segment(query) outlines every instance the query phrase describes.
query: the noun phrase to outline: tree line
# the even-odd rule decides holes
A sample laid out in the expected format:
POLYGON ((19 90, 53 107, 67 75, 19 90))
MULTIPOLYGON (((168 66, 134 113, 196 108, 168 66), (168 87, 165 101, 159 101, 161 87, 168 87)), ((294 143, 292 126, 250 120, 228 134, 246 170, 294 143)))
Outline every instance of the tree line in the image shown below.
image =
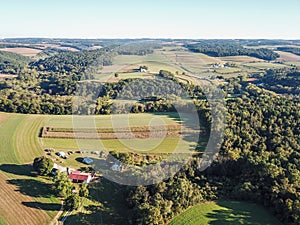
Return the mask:
POLYGON ((185 47, 194 52, 203 53, 213 57, 237 56, 243 56, 241 55, 255 57, 260 59, 269 60, 274 60, 277 58, 279 58, 279 54, 278 54, 271 50, 264 48, 252 49, 254 48, 246 48, 239 44, 240 43, 232 42, 227 42, 229 41, 224 42, 218 41, 219 42, 213 41, 204 41, 194 44, 187 44, 185 47))

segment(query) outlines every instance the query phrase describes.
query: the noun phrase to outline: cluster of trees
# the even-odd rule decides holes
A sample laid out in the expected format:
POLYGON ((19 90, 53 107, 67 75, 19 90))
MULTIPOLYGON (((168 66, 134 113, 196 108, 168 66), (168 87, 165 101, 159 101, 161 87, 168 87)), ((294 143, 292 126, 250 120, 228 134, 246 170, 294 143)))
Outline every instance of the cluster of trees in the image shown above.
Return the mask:
POLYGON ((300 145, 299 141, 300 133, 300 115, 298 109, 300 105, 299 99, 292 96, 280 96, 257 87, 252 84, 248 84, 240 89, 242 96, 227 102, 228 122, 223 143, 219 155, 210 167, 204 171, 200 172, 197 158, 183 168, 181 172, 168 180, 152 186, 131 188, 129 192, 127 201, 136 216, 132 218, 135 224, 163 224, 186 208, 202 201, 229 199, 252 201, 270 208, 277 217, 285 224, 300 224, 300 196, 299 192, 300 186, 300 145))
POLYGON ((54 164, 53 160, 52 160, 49 158, 42 156, 44 157, 38 157, 34 159, 33 166, 34 170, 40 175, 47 175, 52 171, 54 164))
POLYGON ((291 53, 298 55, 300 55, 300 45, 299 48, 289 47, 278 47, 277 50, 291 53))
POLYGON ((116 50, 120 55, 137 55, 144 56, 142 55, 152 54, 154 51, 154 49, 157 49, 162 47, 158 44, 153 42, 141 41, 143 42, 133 42, 135 43, 127 42, 126 44, 126 42, 117 47, 116 50))
POLYGON ((255 49, 249 48, 245 48, 241 45, 237 43, 233 42, 224 42, 208 41, 204 41, 194 44, 190 44, 186 45, 187 48, 192 51, 206 54, 210 56, 216 57, 233 56, 238 56, 243 55, 250 56, 266 60, 274 60, 279 57, 279 54, 278 54, 271 50, 264 48, 255 49))
POLYGON ((24 90, 15 90, 6 88, 8 89, 0 90, 0 111, 5 112, 9 112, 29 114, 45 114, 64 115, 68 115, 72 114, 72 97, 54 96, 47 94, 42 95, 38 94, 34 91, 24 90))
POLYGON ((142 166, 148 164, 154 164, 161 161, 164 157, 163 155, 148 155, 135 153, 125 152, 110 151, 109 153, 114 159, 118 159, 120 162, 131 165, 142 166))
POLYGON ((67 177, 67 174, 62 172, 57 174, 54 179, 53 189, 57 194, 59 196, 64 198, 65 200, 65 207, 67 210, 71 210, 75 209, 76 210, 82 206, 83 197, 84 198, 85 198, 89 196, 89 192, 87 184, 83 183, 79 184, 78 189, 77 191, 75 187, 71 180, 67 177), (76 190, 75 192, 73 191, 76 190))
POLYGON ((96 64, 99 66, 107 65, 111 65, 112 59, 112 54, 105 54, 110 51, 107 47, 102 49, 88 51, 70 52, 65 52, 43 59, 31 63, 30 66, 40 71, 54 72, 58 73, 76 75, 83 73, 88 66, 94 65, 95 61, 100 64, 96 64))
MULTIPOLYGON (((72 182, 67 176, 67 174, 63 172, 61 173, 57 171, 56 173, 57 173, 55 177, 54 178, 53 189, 56 194, 60 197, 61 197, 65 199, 65 208, 68 210, 77 209, 81 207, 83 198, 87 198, 89 196, 89 192, 87 184, 83 183, 79 184, 77 190, 72 182)), ((54 164, 53 160, 47 157, 43 156, 42 157, 38 157, 34 159, 33 166, 34 170, 40 175, 41 175, 45 176, 50 174, 53 168, 54 164)))
POLYGON ((249 40, 238 40, 240 44, 242 44, 248 46, 264 46, 269 45, 267 46, 274 45, 299 45, 300 43, 298 40, 277 40, 259 39, 253 39, 249 40))
POLYGON ((3 48, 27 48, 34 49, 43 50, 43 48, 41 46, 33 45, 17 44, 13 43, 14 44, 6 43, 1 43, 0 45, 0 49, 3 48))
POLYGON ((38 76, 39 82, 43 93, 47 93, 51 95, 72 95, 76 92, 78 83, 79 81, 89 79, 93 79, 93 74, 103 66, 107 65, 111 65, 114 53, 107 53, 111 50, 107 48, 95 50, 90 51, 70 52, 65 52, 30 63, 31 69, 37 70, 39 75, 38 76))
POLYGON ((0 73, 11 74, 17 74, 25 68, 25 67, 29 62, 29 58, 15 53, 0 51, 0 73))
POLYGON ((128 193, 127 201, 128 207, 132 209, 132 219, 133 224, 142 225, 148 224, 150 225, 165 224, 172 218, 176 215, 189 207, 189 206, 197 204, 203 201, 202 192, 196 184, 192 182, 183 174, 177 174, 176 176, 165 182, 149 186, 139 186, 135 188, 129 188, 128 193))
POLYGON ((262 87, 280 94, 290 94, 299 95, 300 93, 300 73, 298 72, 291 72, 283 70, 268 70, 265 76, 260 80, 261 84, 262 87))

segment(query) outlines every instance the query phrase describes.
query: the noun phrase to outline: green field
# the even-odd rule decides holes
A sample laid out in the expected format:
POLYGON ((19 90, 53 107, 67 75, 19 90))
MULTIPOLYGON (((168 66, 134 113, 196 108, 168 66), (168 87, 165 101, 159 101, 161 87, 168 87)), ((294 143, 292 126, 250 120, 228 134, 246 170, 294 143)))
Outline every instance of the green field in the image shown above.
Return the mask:
MULTIPOLYGON (((278 69, 286 67, 290 67, 290 63, 291 57, 285 58, 285 63, 281 64, 272 62, 268 62, 257 58, 246 56, 215 57, 213 57, 200 53, 196 53, 190 52, 183 48, 179 51, 174 49, 171 51, 167 47, 162 50, 157 50, 152 54, 144 56, 119 55, 114 58, 112 68, 122 68, 121 70, 113 71, 119 73, 119 79, 114 79, 114 73, 104 73, 95 75, 96 79, 102 81, 116 82, 121 79, 132 78, 145 78, 144 74, 128 72, 131 70, 126 71, 126 68, 139 68, 139 66, 148 66, 150 74, 156 74, 161 70, 167 70, 175 74, 178 73, 177 77, 187 78, 181 75, 183 73, 196 75, 202 77, 208 77, 221 75, 227 78, 242 75, 247 75, 267 69, 278 69), (237 67, 214 68, 210 65, 217 63, 224 64, 227 63, 235 63, 237 67)), ((298 60, 291 60, 294 62, 298 60)))
POLYGON ((27 163, 31 163, 34 157, 42 155, 43 152, 38 139, 39 129, 46 117, 42 116, 33 116, 13 114, 8 114, 0 113, 0 147, 1 151, 0 166, 0 194, 1 198, 0 203, 0 216, 9 224, 48 224, 56 215, 61 206, 59 200, 51 194, 51 188, 48 179, 34 176, 32 173, 32 166, 27 163))
MULTIPOLYGON (((84 116, 75 117, 69 116, 24 115, 18 114, 7 114, 1 113, 2 118, 7 117, 4 121, 1 127, 0 145, 2 157, 1 156, 0 163, 16 163, 20 164, 31 163, 36 156, 44 155, 46 153, 43 150, 47 148, 53 148, 57 151, 72 151, 85 150, 89 151, 93 150, 102 151, 100 150, 110 151, 115 150, 125 152, 131 152, 155 154, 166 154, 174 152, 183 153, 192 153, 195 149, 196 143, 184 138, 170 137, 161 138, 131 139, 116 139, 100 140, 96 139, 92 140, 86 139, 44 138, 40 137, 41 128, 45 126, 61 128, 72 128, 74 119, 75 127, 86 128, 90 127, 113 128, 111 127, 120 128, 128 126, 135 127, 164 124, 169 125, 178 124, 181 120, 188 121, 183 124, 189 126, 189 121, 193 122, 188 114, 183 114, 181 119, 176 113, 160 114, 136 114, 88 117, 84 116)), ((54 157, 57 163, 68 166, 78 166, 83 165, 75 159, 81 156, 74 154, 67 160, 62 160, 54 157)), ((201 137, 201 142, 204 150, 207 142, 207 137, 201 137)))
POLYGON ((169 225, 209 225, 240 225, 244 224, 259 225, 281 225, 281 223, 275 218, 264 208, 258 205, 252 203, 240 202, 234 202, 220 202, 216 203, 214 202, 201 204, 197 206, 193 207, 189 209, 172 220, 169 225))
MULTIPOLYGON (((144 126, 148 125, 152 121, 158 120, 163 122, 169 125, 173 124, 177 124, 179 120, 178 114, 174 113, 160 114, 149 114, 145 113, 141 114, 120 114, 114 115, 92 116, 75 116, 77 117, 69 116, 44 116, 46 119, 43 126, 57 127, 68 128, 73 128, 73 119, 79 127, 89 127, 94 125, 94 123, 96 127, 105 127, 110 128, 114 126, 119 127, 125 127, 128 125, 124 123, 124 120, 128 120, 129 126, 144 126)), ((188 118, 188 114, 184 117, 188 118)))
POLYGON ((174 65, 172 61, 171 61, 164 55, 158 52, 155 53, 150 55, 142 56, 138 56, 120 55, 115 57, 113 63, 115 65, 123 65, 121 64, 128 65, 136 65, 137 69, 141 66, 147 66, 150 73, 154 73, 155 74, 159 72, 161 70, 167 70, 175 74, 177 70, 180 74, 184 71, 179 67, 174 65))
POLYGON ((155 54, 144 55, 146 56, 128 55, 119 55, 114 58, 113 62, 114 66, 116 64, 138 64, 146 61, 150 61, 165 62, 166 60, 164 56, 160 54, 154 53, 155 54))
POLYGON ((99 82, 118 82, 119 80, 126 79, 138 79, 136 78, 143 79, 155 78, 153 77, 157 74, 155 74, 135 72, 127 72, 129 73, 122 72, 118 72, 118 77, 115 77, 115 73, 107 74, 98 74, 94 75, 95 80, 99 82))
MULTIPOLYGON (((106 140, 69 139, 59 138, 41 138, 40 143, 43 148, 53 148, 57 150, 67 151, 70 150, 104 150, 108 151, 115 150, 125 152, 129 151, 143 153, 168 153, 177 152, 184 153, 193 151, 196 143, 191 142, 182 138, 177 138, 167 137, 162 139, 158 138, 136 139, 124 139, 120 140, 116 139, 106 140)), ((174 113, 169 113, 167 114, 134 114, 124 115, 102 116, 95 116, 94 118, 88 117, 76 117, 76 127, 80 127, 82 128, 89 127, 93 128, 94 127, 109 128, 113 127, 118 128, 127 127, 125 126, 135 127, 166 124, 167 125, 178 124, 180 120, 191 120, 188 114, 183 114, 181 119, 174 113), (128 123, 126 125, 126 119, 128 123)), ((50 127, 73 128, 72 120, 72 116, 53 116, 46 121, 45 121, 44 125, 50 127)), ((203 136, 203 145, 204 147, 207 139, 203 136)), ((184 122, 184 125, 188 125, 189 122, 184 122)))

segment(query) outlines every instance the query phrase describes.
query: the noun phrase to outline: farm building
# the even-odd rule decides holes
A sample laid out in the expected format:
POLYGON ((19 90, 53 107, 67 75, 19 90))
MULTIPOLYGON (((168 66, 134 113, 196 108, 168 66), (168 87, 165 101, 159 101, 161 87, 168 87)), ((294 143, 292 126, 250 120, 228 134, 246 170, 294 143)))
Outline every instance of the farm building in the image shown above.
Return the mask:
POLYGON ((93 163, 93 160, 87 157, 85 157, 82 162, 89 165, 93 163))
POLYGON ((68 178, 72 180, 72 182, 77 183, 88 183, 86 184, 90 183, 93 177, 94 176, 90 173, 82 173, 79 171, 76 171, 72 172, 72 173, 68 175, 68 178))
POLYGON ((141 69, 140 67, 139 72, 144 73, 148 72, 146 69, 142 68, 141 69))
POLYGON ((145 73, 149 72, 148 71, 148 67, 146 66, 140 66, 140 69, 139 67, 138 72, 145 73))

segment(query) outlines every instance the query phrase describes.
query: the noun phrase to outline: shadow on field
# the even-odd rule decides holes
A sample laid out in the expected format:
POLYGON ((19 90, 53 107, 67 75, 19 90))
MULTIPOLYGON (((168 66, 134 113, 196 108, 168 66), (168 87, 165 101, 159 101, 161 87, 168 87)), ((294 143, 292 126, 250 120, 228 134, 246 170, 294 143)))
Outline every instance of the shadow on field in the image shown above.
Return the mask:
POLYGON ((38 180, 32 179, 13 179, 6 181, 10 184, 15 185, 18 189, 17 191, 25 195, 27 195, 33 197, 44 197, 46 198, 51 197, 51 184, 48 184, 38 180))
POLYGON ((83 159, 85 158, 82 157, 77 157, 75 160, 80 163, 83 163, 83 159))
POLYGON ((0 166, 0 170, 4 172, 9 173, 16 175, 25 176, 37 176, 32 172, 33 170, 33 169, 32 165, 27 164, 23 165, 11 164, 3 164, 1 165, 0 166))
POLYGON ((214 210, 210 213, 206 214, 206 218, 214 219, 208 224, 213 225, 220 225, 249 224, 266 225, 270 225, 273 223, 267 219, 261 223, 257 221, 257 217, 258 219, 260 217, 259 213, 259 207, 254 206, 249 208, 249 205, 245 206, 243 205, 239 202, 219 202, 218 205, 226 208, 229 210, 218 209, 220 210, 214 210))
POLYGON ((94 183, 89 186, 90 194, 90 200, 100 203, 100 206, 94 205, 88 205, 83 207, 87 213, 79 213, 70 215, 65 222, 66 225, 71 225, 75 224, 77 225, 98 224, 109 225, 113 224, 117 224, 128 225, 128 216, 129 218, 128 207, 126 201, 124 197, 124 186, 119 185, 108 180, 102 177, 100 183, 94 183))
POLYGON ((22 204, 28 207, 33 208, 49 211, 58 211, 61 207, 61 205, 56 203, 49 203, 33 202, 22 202, 22 204))
POLYGON ((191 113, 182 113, 180 114, 176 112, 169 113, 169 112, 163 113, 165 112, 155 112, 151 114, 158 116, 162 116, 160 115, 166 116, 180 124, 184 125, 185 129, 186 128, 191 130, 187 132, 185 132, 181 135, 180 139, 181 139, 187 142, 191 142, 190 145, 190 151, 194 151, 198 152, 203 153, 208 143, 209 136, 207 133, 206 128, 203 124, 207 124, 199 118, 197 113, 193 114, 191 113), (191 144, 193 142, 198 142, 198 144, 191 144))

